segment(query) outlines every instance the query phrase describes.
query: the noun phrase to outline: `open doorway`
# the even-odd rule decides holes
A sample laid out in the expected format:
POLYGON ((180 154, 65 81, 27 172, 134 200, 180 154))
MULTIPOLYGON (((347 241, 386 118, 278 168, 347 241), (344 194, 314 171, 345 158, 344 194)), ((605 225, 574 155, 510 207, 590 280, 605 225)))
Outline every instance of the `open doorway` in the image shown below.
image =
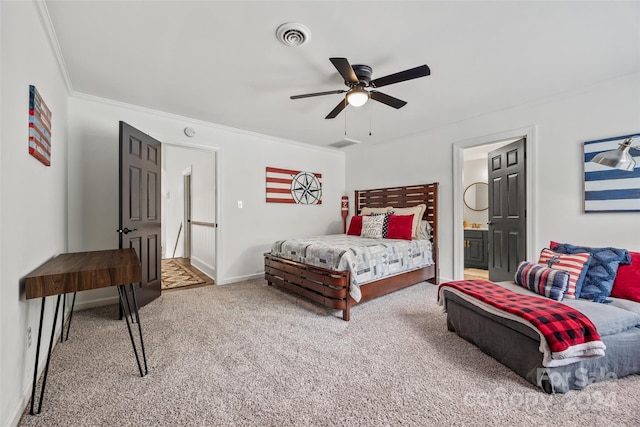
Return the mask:
POLYGON ((525 229, 526 214, 525 167, 526 141, 524 137, 516 139, 485 144, 463 150, 463 184, 464 188, 463 197, 464 207, 463 216, 464 250, 464 279, 481 279, 495 281, 512 280, 514 276, 519 262, 525 259, 526 234, 525 229))
MULTIPOLYGON (((522 194, 524 210, 528 213, 523 218, 524 230, 522 234, 525 238, 523 245, 525 254, 519 253, 517 257, 530 258, 535 246, 533 228, 533 210, 526 207, 532 206, 533 194, 532 165, 535 136, 535 128, 531 127, 454 143, 453 148, 454 168, 454 243, 453 280, 482 278, 489 279, 490 263, 496 264, 495 251, 491 254, 490 250, 500 248, 497 244, 490 246, 491 205, 497 203, 495 199, 491 201, 489 164, 488 153, 497 151, 515 141, 523 139, 527 144, 527 155, 524 160, 526 167, 525 176, 526 190, 522 194)), ((495 235, 491 235, 495 240, 495 235)))
POLYGON ((162 170, 163 192, 162 198, 163 218, 162 226, 163 270, 163 290, 206 285, 215 283, 217 256, 217 167, 217 151, 182 145, 163 144, 163 161, 162 170))

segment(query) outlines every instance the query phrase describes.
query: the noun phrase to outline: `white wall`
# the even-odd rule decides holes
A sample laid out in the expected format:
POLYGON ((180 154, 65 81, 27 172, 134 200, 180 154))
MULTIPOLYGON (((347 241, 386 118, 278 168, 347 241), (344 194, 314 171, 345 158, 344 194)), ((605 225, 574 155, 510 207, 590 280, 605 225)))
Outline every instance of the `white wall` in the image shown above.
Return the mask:
MULTIPOLYGON (((0 59, 1 69, 0 192, 1 196, 0 223, 0 328, 0 426, 11 426, 17 423, 30 394, 41 300, 26 300, 21 279, 34 269, 55 255, 66 251, 67 221, 67 188, 66 181, 67 159, 67 95, 66 88, 32 2, 4 2, 0 3, 0 59), (27 153, 29 84, 34 84, 52 112, 51 167, 46 167, 27 153), (27 349, 26 331, 29 326, 32 332, 32 345, 27 349)), ((55 303, 55 298, 47 298, 44 331, 50 331, 55 303)), ((42 371, 46 355, 42 351, 40 367, 42 371)), ((43 340, 48 346, 46 335, 43 340)))
MULTIPOLYGON (((172 143, 188 143, 217 149, 219 174, 218 191, 220 196, 217 237, 220 241, 219 253, 221 257, 217 266, 217 283, 225 284, 263 275, 263 253, 267 251, 273 241, 287 237, 341 232, 340 199, 345 192, 345 155, 341 151, 303 146, 285 141, 176 116, 84 96, 75 96, 70 99, 69 122, 69 224, 69 249, 73 251, 116 248, 118 244, 117 228, 118 224, 118 122, 122 120, 161 141, 172 143), (317 205, 266 204, 265 199, 265 168, 268 166, 318 172, 323 174, 323 204, 317 205), (193 139, 184 136, 183 129, 188 126, 195 128, 197 133, 193 139), (243 209, 237 209, 237 200, 243 200, 243 209)), ((101 298, 113 299, 114 294, 111 289, 80 293, 77 304, 81 307, 103 302, 101 298)))
MULTIPOLYGON (((468 186, 478 182, 487 183, 488 181, 488 173, 487 158, 481 159, 465 160, 464 165, 463 187, 465 190, 468 186)), ((484 229, 488 221, 488 209, 480 211, 473 210, 464 205, 463 215, 463 219, 470 224, 474 223, 481 224, 484 229)))
POLYGON ((439 226, 440 272, 443 279, 453 278, 453 245, 463 241, 453 243, 453 188, 452 143, 536 125, 536 139, 527 143, 535 144, 535 152, 533 176, 534 200, 529 213, 533 218, 533 242, 537 252, 547 245, 550 239, 592 246, 614 246, 640 251, 640 215, 636 213, 618 213, 584 214, 583 209, 583 141, 640 132, 640 74, 636 73, 575 92, 467 120, 366 150, 361 147, 350 147, 347 151, 347 188, 350 193, 355 189, 440 181, 439 226))

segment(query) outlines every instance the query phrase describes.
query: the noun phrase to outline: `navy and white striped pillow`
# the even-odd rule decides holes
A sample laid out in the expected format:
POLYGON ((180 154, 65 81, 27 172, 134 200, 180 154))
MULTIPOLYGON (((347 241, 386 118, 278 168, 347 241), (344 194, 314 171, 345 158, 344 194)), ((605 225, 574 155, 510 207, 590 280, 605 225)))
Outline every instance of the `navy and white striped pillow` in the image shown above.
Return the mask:
POLYGON ((570 275, 567 271, 552 269, 543 265, 522 261, 518 266, 515 276, 515 283, 524 287, 538 294, 560 302, 564 297, 565 293, 569 287, 570 275))

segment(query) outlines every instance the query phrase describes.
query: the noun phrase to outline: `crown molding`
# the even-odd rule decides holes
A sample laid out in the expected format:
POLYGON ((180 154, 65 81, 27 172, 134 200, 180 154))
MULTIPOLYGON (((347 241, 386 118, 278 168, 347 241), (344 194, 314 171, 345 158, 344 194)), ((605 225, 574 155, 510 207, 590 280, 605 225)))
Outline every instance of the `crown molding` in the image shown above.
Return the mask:
POLYGON ((216 130, 230 132, 246 136, 255 137, 304 148, 325 152, 345 154, 342 150, 308 144, 251 131, 227 126, 162 111, 101 97, 73 91, 70 95, 73 98, 86 101, 148 114, 168 119, 180 121, 184 123, 216 130))
POLYGON ((66 90, 68 95, 73 94, 73 89, 65 61, 56 35, 53 26, 46 4, 44 0, 32 0, 35 7, 43 29, 55 58, 61 76, 65 84, 66 90))

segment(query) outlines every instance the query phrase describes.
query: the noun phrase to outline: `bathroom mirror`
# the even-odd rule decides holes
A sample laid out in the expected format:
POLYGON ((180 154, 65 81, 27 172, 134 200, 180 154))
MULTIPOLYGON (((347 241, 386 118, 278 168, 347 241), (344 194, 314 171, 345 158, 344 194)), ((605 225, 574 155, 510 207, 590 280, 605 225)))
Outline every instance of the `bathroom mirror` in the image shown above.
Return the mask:
POLYGON ((467 207, 472 210, 477 211, 482 211, 487 210, 489 205, 488 194, 488 184, 483 182, 477 182, 470 185, 465 189, 463 197, 464 202, 467 207))

